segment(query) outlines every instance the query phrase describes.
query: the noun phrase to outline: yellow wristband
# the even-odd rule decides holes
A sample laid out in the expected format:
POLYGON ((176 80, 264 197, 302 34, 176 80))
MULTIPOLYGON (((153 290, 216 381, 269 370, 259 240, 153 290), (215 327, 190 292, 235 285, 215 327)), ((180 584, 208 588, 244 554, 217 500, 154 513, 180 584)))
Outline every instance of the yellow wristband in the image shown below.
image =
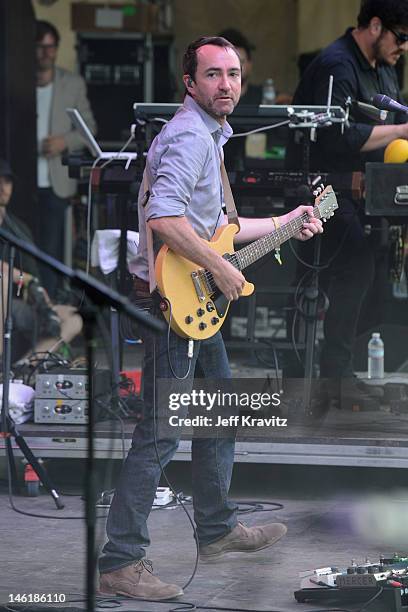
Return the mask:
POLYGON ((271 217, 271 219, 274 225, 275 229, 275 230, 279 229, 280 225, 279 220, 277 217, 271 217))

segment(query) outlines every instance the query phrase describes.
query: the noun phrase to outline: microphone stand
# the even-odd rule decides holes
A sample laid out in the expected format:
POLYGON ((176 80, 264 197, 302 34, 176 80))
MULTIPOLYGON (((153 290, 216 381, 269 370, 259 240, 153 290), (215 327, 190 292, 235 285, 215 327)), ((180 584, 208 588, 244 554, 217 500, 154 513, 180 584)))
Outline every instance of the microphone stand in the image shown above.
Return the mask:
MULTIPOLYGON (((314 358, 317 324, 319 288, 319 270, 321 246, 321 235, 314 237, 313 268, 314 268, 311 281, 305 289, 306 306, 305 308, 306 314, 305 318, 306 326, 303 401, 303 408, 306 416, 313 416, 312 387, 314 364, 314 358)), ((302 171, 306 184, 310 187, 314 187, 310 183, 310 142, 317 141, 317 129, 331 126, 336 123, 340 124, 342 131, 348 119, 348 112, 343 117, 337 118, 331 113, 331 101, 333 82, 332 75, 329 81, 329 87, 326 112, 318 114, 308 111, 296 112, 292 107, 288 107, 288 114, 290 119, 289 128, 302 130, 302 171)), ((318 195, 319 190, 313 192, 314 197, 318 195)))
MULTIPOLYGON (((87 608, 88 612, 93 612, 95 608, 95 578, 96 556, 95 548, 96 498, 96 488, 94 458, 94 425, 95 421, 93 376, 94 368, 94 332, 97 320, 97 306, 108 305, 124 312, 155 332, 166 331, 165 323, 136 307, 126 298, 80 270, 74 270, 44 253, 34 245, 17 238, 7 231, 0 227, 0 237, 12 245, 13 252, 15 247, 34 257, 55 271, 69 278, 73 284, 85 292, 86 297, 79 311, 84 321, 84 333, 86 341, 88 364, 87 362, 89 391, 88 446, 86 473, 86 494, 87 570, 86 574, 87 608)), ((4 406, 5 397, 8 399, 8 387, 3 392, 3 420, 5 415, 4 406)), ((8 320, 5 337, 9 332, 11 324, 8 320)), ((12 274, 12 267, 10 264, 9 279, 12 274)), ((11 300, 11 289, 7 300, 11 300)), ((12 308, 8 309, 8 318, 12 308)), ((10 263, 14 262, 14 256, 10 263)))
POLYGON ((14 459, 13 450, 11 443, 11 437, 13 437, 22 454, 33 469, 39 478, 44 487, 51 496, 59 510, 65 508, 59 496, 47 473, 38 461, 27 444, 24 438, 17 429, 13 420, 9 415, 9 401, 11 358, 11 344, 13 328, 12 309, 13 283, 13 272, 15 257, 15 247, 6 244, 8 270, 7 291, 6 314, 4 322, 3 345, 3 366, 2 370, 3 386, 2 406, 1 431, 0 436, 5 439, 6 452, 8 457, 9 467, 15 483, 17 477, 14 459))

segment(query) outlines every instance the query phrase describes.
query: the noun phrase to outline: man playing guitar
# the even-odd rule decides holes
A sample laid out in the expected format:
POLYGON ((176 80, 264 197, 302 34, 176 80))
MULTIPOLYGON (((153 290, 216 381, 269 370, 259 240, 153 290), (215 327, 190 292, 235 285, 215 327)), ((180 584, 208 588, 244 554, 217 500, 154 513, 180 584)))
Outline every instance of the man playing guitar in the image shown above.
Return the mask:
MULTIPOLYGON (((185 95, 184 104, 155 139, 148 154, 144 180, 139 199, 140 246, 131 270, 135 276, 134 288, 137 302, 159 313, 158 307, 149 290, 148 225, 153 232, 155 253, 163 243, 174 252, 210 272, 218 288, 228 301, 239 299, 245 285, 245 278, 239 269, 207 244, 219 227, 227 222, 222 209, 223 193, 221 175, 222 147, 233 132, 226 119, 239 101, 241 85, 241 64, 235 48, 225 39, 217 37, 202 37, 188 46, 183 60, 185 95)), ((144 378, 145 419, 135 429, 133 440, 111 507, 107 527, 108 540, 100 560, 100 592, 157 600, 178 597, 184 593, 179 586, 163 582, 153 575, 151 563, 146 560, 145 549, 149 544, 146 522, 152 506, 162 469, 173 457, 178 445, 178 436, 165 437, 155 430, 156 419, 164 416, 168 407, 156 401, 156 379, 179 381, 179 390, 191 391, 195 373, 207 378, 227 379, 231 377, 228 360, 220 332, 207 339, 193 343, 170 330, 157 337, 141 329, 145 347, 144 378)), ((235 435, 194 440, 192 446, 194 515, 201 559, 209 560, 230 552, 251 552, 271 546, 286 533, 286 527, 278 522, 249 528, 238 523, 236 507, 228 498, 234 455, 235 435)), ((304 215, 306 219, 294 237, 304 241, 323 231, 322 224, 313 214, 313 206, 301 206, 277 219, 240 219, 240 229, 235 238, 236 242, 250 242, 270 233, 276 228, 304 215)))

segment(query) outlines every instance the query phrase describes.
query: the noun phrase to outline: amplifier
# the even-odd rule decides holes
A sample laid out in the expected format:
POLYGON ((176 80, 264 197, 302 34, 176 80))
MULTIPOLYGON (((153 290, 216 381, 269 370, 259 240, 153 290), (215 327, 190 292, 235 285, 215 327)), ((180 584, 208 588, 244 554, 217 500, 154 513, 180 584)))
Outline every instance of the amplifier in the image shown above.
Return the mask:
MULTIPOLYGON (((76 399, 87 399, 89 394, 88 383, 88 375, 86 369, 65 369, 56 369, 47 373, 37 374, 35 386, 36 398, 76 399)), ((109 391, 111 386, 111 375, 110 370, 96 370, 94 377, 94 392, 96 396, 109 391)))
MULTIPOLYGON (((86 369, 75 369, 59 368, 46 373, 37 374, 35 388, 34 419, 36 423, 84 424, 88 422, 88 406, 89 392, 88 375, 86 369)), ((111 392, 111 374, 109 370, 100 369, 94 372, 94 397, 104 396, 109 403, 111 392)))
POLYGON ((88 424, 88 400, 82 399, 73 400, 49 398, 50 399, 35 399, 34 408, 34 423, 69 424, 88 424))
MULTIPOLYGON (((262 168, 245 171, 230 171, 228 175, 233 192, 237 196, 242 193, 248 194, 271 195, 278 195, 281 197, 298 199, 303 198, 309 194, 307 187, 305 193, 305 179, 303 173, 294 171, 286 172, 280 172, 272 171, 266 168, 262 168)), ((312 182, 318 179, 326 185, 331 184, 336 194, 355 199, 361 199, 364 189, 364 182, 362 172, 326 173, 321 173, 309 173, 308 178, 312 182)))
POLYGON ((366 199, 365 210, 368 215, 408 217, 408 163, 395 164, 376 162, 366 163, 366 199))

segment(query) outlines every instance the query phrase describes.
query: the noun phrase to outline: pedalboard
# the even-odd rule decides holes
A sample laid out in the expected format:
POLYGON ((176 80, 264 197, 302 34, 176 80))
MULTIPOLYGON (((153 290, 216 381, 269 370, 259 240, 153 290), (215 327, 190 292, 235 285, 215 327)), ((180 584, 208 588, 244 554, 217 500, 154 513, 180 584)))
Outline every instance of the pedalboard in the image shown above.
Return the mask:
POLYGON ((368 602, 371 598, 370 610, 381 612, 408 612, 408 557, 396 554, 391 557, 381 557, 378 563, 372 563, 367 559, 361 563, 357 564, 354 559, 347 568, 325 567, 301 574, 301 588, 293 594, 299 603, 314 602, 333 602, 337 604, 368 602))
MULTIPOLYGON (((65 368, 46 373, 37 374, 36 378, 34 410, 34 422, 38 423, 69 424, 88 424, 88 408, 89 390, 88 375, 86 369, 69 369, 65 368)), ((111 373, 107 370, 96 370, 94 376, 94 397, 102 396, 109 393, 111 388, 111 373)))

